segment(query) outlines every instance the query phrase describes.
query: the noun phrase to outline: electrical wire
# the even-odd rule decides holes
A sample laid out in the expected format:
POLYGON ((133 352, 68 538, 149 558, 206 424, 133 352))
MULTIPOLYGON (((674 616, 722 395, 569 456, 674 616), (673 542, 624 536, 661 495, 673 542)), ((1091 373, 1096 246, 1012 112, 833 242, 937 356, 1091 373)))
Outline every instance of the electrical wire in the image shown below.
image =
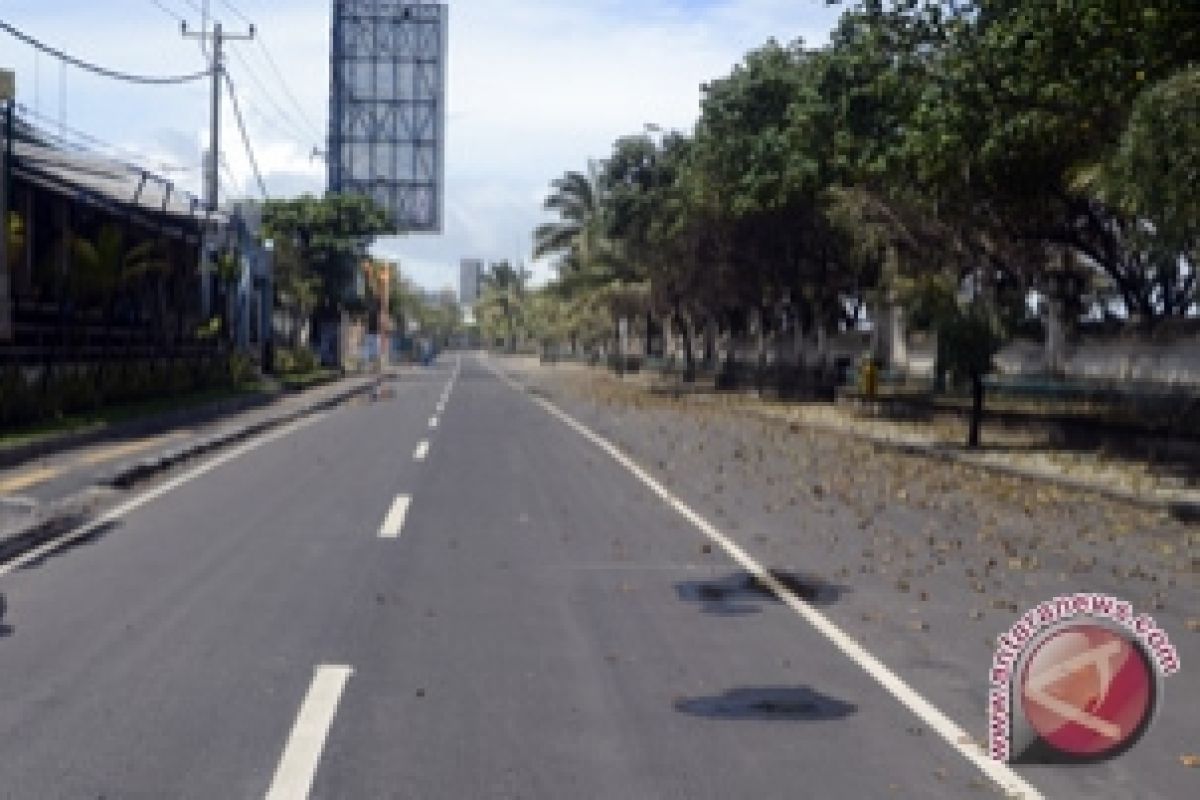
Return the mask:
MULTIPOLYGON (((300 133, 297 139, 323 141, 325 137, 320 127, 313 123, 303 105, 297 98, 277 62, 266 43, 261 31, 257 31, 256 42, 282 93, 296 113, 294 116, 277 102, 265 85, 265 81, 259 79, 256 74, 250 74, 251 80, 264 93, 282 120, 294 128, 293 133, 300 133)), ((247 25, 254 26, 252 19, 230 0, 217 0, 221 5, 247 25)), ((182 0, 199 13, 204 13, 194 0, 182 0)), ((247 60, 239 56, 246 73, 254 73, 247 60)))
POLYGON ((257 38, 258 45, 267 62, 277 79, 286 96, 291 102, 298 112, 300 120, 306 124, 311 131, 315 133, 318 141, 323 140, 324 136, 320 132, 320 128, 313 124, 303 107, 291 90, 282 72, 267 46, 261 33, 257 38))
POLYGON ((232 12, 236 16, 240 18, 244 22, 249 25, 255 24, 239 9, 228 0, 218 0, 218 2, 232 12))
POLYGON ((268 198, 268 193, 254 154, 245 125, 232 80, 227 72, 222 72, 229 93, 235 118, 255 179, 264 198, 268 198))
MULTIPOLYGON (((162 172, 196 172, 199 168, 195 166, 186 166, 161 160, 145 153, 116 145, 67 125, 65 130, 74 140, 65 136, 61 133, 56 134, 47 128, 36 128, 37 133, 54 140, 56 144, 79 152, 93 154, 97 152, 120 161, 130 168, 141 170, 145 169, 136 162, 156 162, 155 167, 162 172)), ((58 126, 60 122, 19 102, 14 105, 20 115, 33 119, 47 126, 58 126)))
POLYGON ((232 198, 237 194, 241 194, 240 187, 240 182, 233 173, 228 161, 222 153, 219 160, 219 164, 226 180, 222 180, 218 175, 218 183, 223 189, 226 196, 232 198), (239 189, 235 193, 234 189, 239 189))
POLYGON ((150 3, 174 19, 181 24, 186 22, 185 18, 167 6, 160 0, 149 0, 150 3))
POLYGON ((296 120, 277 102, 275 98, 238 50, 230 50, 243 69, 245 74, 264 96, 278 116, 277 121, 285 123, 286 131, 274 124, 270 118, 262 115, 277 130, 288 138, 293 138, 302 144, 307 141, 311 143, 312 138, 302 125, 297 124, 296 120))
POLYGON ((181 84, 199 80, 211 74, 210 70, 180 76, 146 76, 129 74, 105 68, 84 61, 46 44, 19 30, 6 22, 0 20, 0 30, 5 32, 35 48, 58 58, 61 62, 69 64, 101 76, 132 83, 156 85, 181 84))

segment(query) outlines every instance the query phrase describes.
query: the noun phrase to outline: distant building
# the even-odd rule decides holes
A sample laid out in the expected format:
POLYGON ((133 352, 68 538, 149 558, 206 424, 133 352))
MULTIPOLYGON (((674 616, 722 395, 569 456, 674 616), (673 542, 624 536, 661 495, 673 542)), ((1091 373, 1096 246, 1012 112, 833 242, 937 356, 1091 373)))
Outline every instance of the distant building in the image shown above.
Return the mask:
POLYGON ((459 299, 460 303, 465 306, 472 306, 479 300, 483 270, 483 261, 479 259, 463 259, 460 263, 460 276, 459 299))
POLYGON ((455 293, 452 287, 447 287, 439 290, 421 290, 421 296, 425 304, 435 307, 444 308, 449 308, 455 306, 457 302, 455 293))

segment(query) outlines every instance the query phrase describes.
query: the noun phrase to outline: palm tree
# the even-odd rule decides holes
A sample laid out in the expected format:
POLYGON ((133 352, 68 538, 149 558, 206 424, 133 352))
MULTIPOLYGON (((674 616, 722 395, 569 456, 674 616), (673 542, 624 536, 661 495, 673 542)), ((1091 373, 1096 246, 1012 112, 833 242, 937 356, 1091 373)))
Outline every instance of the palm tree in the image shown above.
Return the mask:
POLYGON ((75 238, 73 244, 75 269, 72 273, 76 290, 96 301, 102 309, 108 334, 105 339, 111 339, 113 324, 113 306, 119 291, 141 277, 165 271, 169 265, 161 258, 157 241, 147 240, 127 250, 124 231, 120 226, 109 223, 101 227, 94 240, 75 238))
POLYGON ((571 170, 550 183, 553 190, 543 203, 544 210, 556 212, 558 220, 541 224, 534 231, 534 258, 555 257, 554 266, 562 281, 593 285, 605 283, 619 260, 614 242, 607 234, 604 213, 605 192, 597 166, 591 162, 586 173, 571 170))
POLYGON ((489 271, 482 276, 484 291, 479 306, 484 309, 496 309, 504 319, 509 351, 516 350, 516 321, 526 294, 526 287, 530 274, 523 268, 514 268, 507 260, 491 264, 489 271))
POLYGON ((15 211, 9 211, 7 223, 8 228, 7 235, 8 265, 13 265, 22 252, 24 244, 24 225, 21 216, 15 211))
POLYGON ((221 319, 221 328, 226 338, 227 343, 233 347, 236 343, 236 334, 233 326, 240 324, 240 302, 236 305, 234 315, 230 315, 230 307, 238 280, 241 275, 241 265, 239 256, 236 252, 229 250, 222 250, 216 257, 214 266, 221 295, 220 315, 221 319))

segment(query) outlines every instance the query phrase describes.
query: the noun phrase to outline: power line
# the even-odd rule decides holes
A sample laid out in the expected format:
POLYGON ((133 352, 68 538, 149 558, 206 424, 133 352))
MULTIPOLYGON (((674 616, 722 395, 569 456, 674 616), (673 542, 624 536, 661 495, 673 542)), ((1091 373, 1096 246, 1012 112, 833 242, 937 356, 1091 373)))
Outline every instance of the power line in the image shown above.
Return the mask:
MULTIPOLYGON (((100 154, 120 161, 128 167, 141 171, 147 171, 138 162, 154 162, 156 168, 165 172, 195 172, 199 168, 195 166, 185 166, 154 157, 146 153, 116 145, 66 125, 65 132, 74 138, 68 138, 61 133, 56 134, 46 128, 33 128, 37 134, 53 140, 56 144, 87 154, 100 154)), ((21 103, 16 103, 15 107, 23 115, 49 126, 58 125, 58 121, 21 103)))
MULTIPOLYGON (((278 130, 289 138, 294 138, 302 144, 312 138, 302 125, 297 124, 296 120, 276 101, 274 97, 251 67, 248 61, 237 50, 231 51, 252 82, 262 93, 278 115, 278 120, 285 123, 289 130, 285 131, 277 127, 278 130)), ((270 120, 263 114, 264 119, 270 120)))
POLYGON ((195 81, 210 75, 210 69, 191 74, 175 76, 147 76, 128 74, 98 66, 84 61, 46 44, 22 32, 6 22, 0 21, 0 30, 5 32, 39 50, 54 56, 63 62, 102 76, 131 83, 156 85, 179 84, 195 81))
MULTIPOLYGON (((302 133, 300 139, 315 139, 322 142, 324 135, 320 126, 313 123, 302 103, 297 98, 260 32, 256 38, 263 56, 283 94, 297 113, 294 117, 270 97, 271 103, 289 125, 295 125, 295 131, 302 133)), ((216 0, 225 8, 248 25, 255 26, 249 16, 230 0, 216 0)), ((199 13, 205 13, 195 0, 182 0, 199 13)), ((255 75, 251 75, 252 80, 262 92, 269 94, 265 86, 255 75)), ((242 65, 249 73, 251 70, 249 64, 243 60, 242 65)))
POLYGON ((195 0, 183 0, 183 2, 197 12, 203 15, 206 13, 204 9, 195 2, 195 0))
POLYGON ((219 3, 231 11, 234 15, 238 17, 244 22, 249 25, 255 24, 239 9, 228 0, 218 0, 219 3))
MULTIPOLYGON (((232 197, 235 193, 232 189, 239 189, 240 184, 229 165, 228 161, 222 153, 220 160, 220 166, 226 180, 221 182, 227 196, 232 197)), ((240 191, 236 193, 240 194, 240 191)))
POLYGON ((260 36, 258 42, 260 48, 281 86, 285 94, 299 112, 299 118, 308 125, 311 130, 317 133, 317 140, 325 138, 319 133, 320 129, 312 123, 302 105, 291 91, 288 84, 270 51, 267 47, 264 38, 260 36))
MULTIPOLYGON (((100 155, 122 165, 126 168, 158 182, 163 185, 176 185, 177 178, 169 177, 167 173, 196 173, 199 167, 188 167, 170 163, 150 156, 143 152, 139 152, 120 147, 68 127, 67 131, 88 144, 73 141, 43 128, 32 128, 34 134, 53 146, 92 157, 100 155), (105 153, 96 151, 97 145, 110 152, 105 153), (157 162, 148 168, 142 164, 146 162, 157 162)), ((15 107, 21 115, 39 120, 47 124, 57 124, 45 115, 36 112, 21 103, 16 103, 15 107)), ((184 194, 191 194, 184 189, 184 194)))
POLYGON ((255 179, 264 198, 268 198, 268 193, 254 154, 245 125, 232 80, 227 71, 222 73, 229 93, 235 118, 255 179))
POLYGON ((149 0, 150 3, 177 21, 181 23, 185 22, 185 18, 161 2, 161 0, 149 0))

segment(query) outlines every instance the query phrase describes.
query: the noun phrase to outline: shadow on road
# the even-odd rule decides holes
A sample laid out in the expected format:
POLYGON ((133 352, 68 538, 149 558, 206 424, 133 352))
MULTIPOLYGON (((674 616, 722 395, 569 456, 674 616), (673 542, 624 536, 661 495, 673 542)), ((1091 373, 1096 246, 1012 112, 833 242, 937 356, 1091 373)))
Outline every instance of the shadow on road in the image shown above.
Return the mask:
POLYGON ((62 543, 19 567, 23 570, 34 569, 43 565, 50 559, 70 552, 82 546, 93 544, 120 526, 120 522, 115 520, 97 524, 89 529, 84 535, 62 543))
MULTIPOLYGON (((688 602, 698 602, 705 613, 724 615, 744 615, 761 612, 761 602, 776 602, 780 600, 763 581, 747 572, 737 572, 723 578, 681 581, 674 584, 679 599, 688 602)), ((836 602, 843 593, 849 591, 848 587, 828 583, 818 578, 772 569, 769 574, 789 591, 804 601, 817 605, 828 605, 836 602)))
POLYGON ((745 720, 819 721, 845 718, 858 710, 856 705, 825 695, 806 686, 791 687, 741 687, 728 690, 720 695, 677 699, 674 704, 675 709, 682 713, 715 719, 745 720))

